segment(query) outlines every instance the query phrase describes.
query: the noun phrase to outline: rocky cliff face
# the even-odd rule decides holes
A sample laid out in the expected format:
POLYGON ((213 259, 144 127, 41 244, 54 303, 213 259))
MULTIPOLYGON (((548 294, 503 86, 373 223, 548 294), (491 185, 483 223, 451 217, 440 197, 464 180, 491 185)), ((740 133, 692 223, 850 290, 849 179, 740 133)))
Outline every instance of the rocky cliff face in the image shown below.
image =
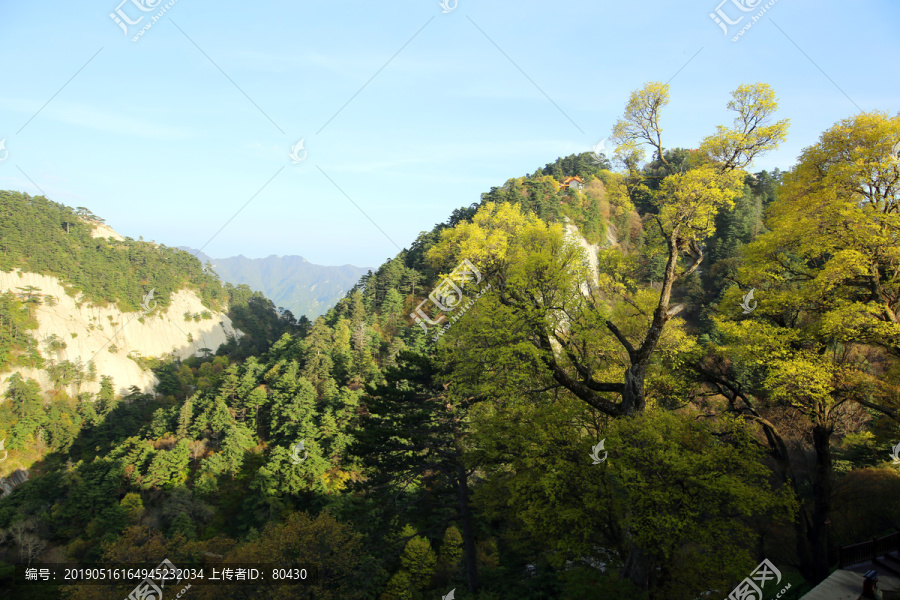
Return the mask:
MULTIPOLYGON (((41 353, 49 361, 81 361, 85 368, 92 361, 96 365, 97 381, 82 383, 80 391, 98 392, 100 375, 113 376, 117 392, 124 393, 133 385, 148 393, 158 383, 152 372, 143 369, 132 357, 147 357, 167 355, 186 358, 205 348, 215 351, 231 335, 239 338, 243 334, 234 328, 231 321, 225 314, 210 311, 211 318, 186 320, 184 314, 199 315, 208 310, 193 291, 181 290, 173 295, 166 313, 157 308, 145 315, 140 312, 122 313, 115 305, 101 306, 91 304, 79 295, 74 298, 67 295, 58 278, 15 270, 9 273, 0 272, 0 292, 18 292, 17 288, 31 285, 39 288, 42 296, 53 296, 58 302, 54 307, 45 302, 34 308, 39 327, 29 333, 38 340, 41 353), (49 349, 50 339, 64 343, 66 347, 54 350, 49 349)), ((9 377, 15 372, 34 379, 46 390, 52 387, 47 371, 18 367, 0 374, 0 394, 5 391, 9 377)))
MULTIPOLYGON (((580 232, 575 224, 565 217, 565 233, 568 239, 578 244, 585 251, 586 264, 589 268, 592 277, 591 282, 583 282, 581 286, 581 290, 583 294, 588 295, 591 285, 598 281, 599 271, 598 253, 602 248, 600 244, 589 244, 580 232)), ((612 223, 607 223, 607 231, 605 248, 616 246, 618 242, 615 229, 612 223)))
POLYGON ((104 223, 100 223, 95 221, 84 220, 92 226, 91 236, 94 238, 103 238, 112 239, 124 242, 125 238, 116 232, 110 227, 104 223))
POLYGON ((5 478, 0 477, 0 498, 1 498, 12 492, 14 488, 29 479, 29 471, 26 469, 18 469, 5 478))

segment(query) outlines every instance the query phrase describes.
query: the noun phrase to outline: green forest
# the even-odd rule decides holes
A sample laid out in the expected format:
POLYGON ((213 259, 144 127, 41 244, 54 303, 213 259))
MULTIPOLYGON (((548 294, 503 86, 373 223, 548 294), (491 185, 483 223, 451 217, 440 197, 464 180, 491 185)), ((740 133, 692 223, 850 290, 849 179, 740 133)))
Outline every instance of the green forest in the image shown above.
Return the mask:
MULTIPOLYGON (((789 121, 779 115, 775 93, 767 84, 741 85, 726 104, 735 117, 688 148, 667 148, 660 122, 670 98, 667 84, 650 83, 633 92, 613 130, 615 156, 570 155, 489 189, 477 204, 461 207, 364 278, 322 318, 298 319, 248 287, 227 285, 189 253, 143 241, 91 238, 91 211, 12 191, 0 192, 0 267, 53 275, 87 300, 136 312, 147 289, 155 288, 162 307, 177 289, 195 289, 210 309, 225 310, 245 335, 197 358, 149 360, 159 382, 154 393, 115 394, 115 381, 98 372, 99 393, 42 392, 37 383, 14 374, 0 404, 0 434, 8 452, 0 476, 27 467, 31 477, 0 501, 0 590, 12 588, 15 565, 242 562, 315 567, 311 583, 191 587, 185 598, 432 600, 443 599, 690 600, 725 597, 765 559, 779 568, 781 600, 797 599, 837 568, 839 548, 900 529, 900 462, 890 457, 900 435, 900 117, 863 111, 822 132, 786 171, 752 171, 752 162, 788 139, 789 121)), ((32 306, 49 300, 24 290, 0 295, 0 370, 44 361, 29 332, 36 326, 32 306)), ((121 600, 134 586, 45 585, 16 591, 14 598, 121 600)))

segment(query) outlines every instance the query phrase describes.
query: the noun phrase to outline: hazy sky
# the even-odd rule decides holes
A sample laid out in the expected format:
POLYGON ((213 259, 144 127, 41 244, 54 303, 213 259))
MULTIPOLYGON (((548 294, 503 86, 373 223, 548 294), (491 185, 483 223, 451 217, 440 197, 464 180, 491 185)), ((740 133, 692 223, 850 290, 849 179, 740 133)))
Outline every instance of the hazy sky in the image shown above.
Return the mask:
POLYGON ((649 81, 671 81, 671 101, 663 114, 664 145, 690 147, 732 118, 725 107, 731 91, 742 83, 768 82, 779 94, 780 116, 792 119, 788 143, 753 166, 753 170, 791 167, 800 151, 834 123, 861 110, 900 111, 900 4, 895 0, 777 0, 755 23, 751 20, 769 4, 758 0, 608 1, 566 2, 446 0, 446 13, 437 0, 377 2, 356 0, 273 2, 118 0, 55 2, 0 0, 0 141, 0 189, 19 190, 73 206, 87 206, 125 236, 199 248, 214 257, 298 254, 317 264, 378 265, 457 208, 478 201, 481 193, 563 156, 587 150, 607 136, 631 92, 649 81), (719 9, 720 20, 741 21, 724 32, 709 15, 719 9), (303 148, 295 165, 288 153, 303 138, 303 148), (749 22, 753 24, 736 43, 730 39, 749 22))

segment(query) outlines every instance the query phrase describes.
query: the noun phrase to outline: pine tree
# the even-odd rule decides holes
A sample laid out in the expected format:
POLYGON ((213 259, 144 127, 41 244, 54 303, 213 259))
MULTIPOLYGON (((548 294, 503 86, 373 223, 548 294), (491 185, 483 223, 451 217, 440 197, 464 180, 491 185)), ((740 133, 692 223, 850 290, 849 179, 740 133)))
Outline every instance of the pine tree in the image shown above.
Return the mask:
POLYGON ((117 407, 118 400, 114 390, 114 382, 112 376, 103 375, 101 378, 101 388, 97 398, 100 407, 99 412, 100 416, 104 418, 117 407))
POLYGON ((368 471, 363 487, 381 499, 386 510, 399 510, 411 517, 426 518, 439 507, 450 511, 461 524, 464 532, 467 577, 470 591, 477 591, 478 583, 473 524, 469 505, 468 470, 462 459, 462 441, 465 434, 463 421, 471 401, 451 400, 444 386, 438 382, 439 374, 431 357, 402 351, 398 357, 398 366, 387 369, 384 384, 374 386, 363 401, 369 415, 362 423, 350 452, 361 458, 368 471), (425 496, 429 497, 429 503, 418 502, 425 496))
POLYGON ((190 451, 187 440, 181 439, 172 450, 165 450, 157 452, 150 464, 147 474, 143 479, 143 487, 147 488, 154 486, 170 489, 182 483, 187 478, 187 471, 190 461, 190 451))
MULTIPOLYGON (((420 592, 429 588, 437 560, 429 540, 421 536, 414 536, 406 544, 400 558, 401 567, 390 579, 381 600, 415 600, 421 597, 420 592)), ((403 531, 403 537, 412 535, 414 531, 410 526, 406 526, 403 531)))
POLYGON ((197 535, 196 528, 190 516, 184 512, 180 512, 173 520, 168 531, 170 536, 182 535, 188 540, 197 540, 197 535))
POLYGON ((3 412, 10 411, 5 419, 4 428, 8 430, 9 436, 7 443, 8 448, 13 449, 23 448, 37 439, 38 433, 46 418, 38 384, 32 379, 25 380, 19 373, 15 373, 8 379, 8 387, 4 396, 6 401, 4 405, 0 405, 0 416, 4 416, 3 412))
POLYGON ((193 401, 192 397, 189 397, 182 406, 179 412, 176 435, 179 439, 187 437, 193 415, 193 401))
POLYGON ((463 541, 461 533, 455 526, 452 525, 446 529, 440 546, 436 572, 440 579, 442 584, 446 587, 459 572, 463 556, 463 541))

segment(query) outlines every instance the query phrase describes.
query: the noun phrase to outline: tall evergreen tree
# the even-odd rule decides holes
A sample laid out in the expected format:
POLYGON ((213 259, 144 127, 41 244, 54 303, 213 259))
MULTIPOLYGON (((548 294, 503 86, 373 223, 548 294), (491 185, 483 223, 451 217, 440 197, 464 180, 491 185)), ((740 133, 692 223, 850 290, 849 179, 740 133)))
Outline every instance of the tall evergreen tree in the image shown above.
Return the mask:
POLYGON ((414 516, 444 524, 456 520, 462 525, 468 585, 471 592, 478 591, 478 580, 473 519, 470 508, 469 471, 463 461, 465 419, 471 400, 453 400, 440 380, 433 358, 410 352, 400 352, 397 367, 387 369, 385 383, 372 387, 364 401, 368 416, 364 422, 350 451, 361 459, 370 472, 362 487, 385 499, 385 507, 393 507, 410 517, 414 516))

